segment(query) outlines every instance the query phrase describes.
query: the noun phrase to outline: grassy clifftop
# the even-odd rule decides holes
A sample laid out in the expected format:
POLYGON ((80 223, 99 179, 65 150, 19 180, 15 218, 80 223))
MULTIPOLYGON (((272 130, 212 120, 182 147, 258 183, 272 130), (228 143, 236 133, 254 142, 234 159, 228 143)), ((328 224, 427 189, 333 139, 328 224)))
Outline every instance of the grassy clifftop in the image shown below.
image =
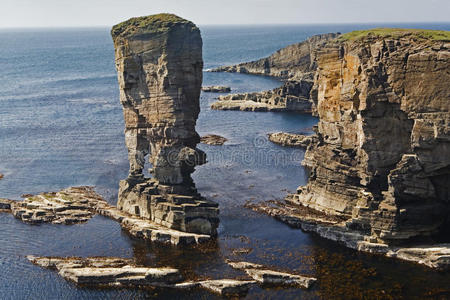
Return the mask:
POLYGON ((433 30, 413 29, 386 28, 385 28, 374 28, 376 29, 354 31, 341 35, 339 39, 346 41, 346 40, 351 41, 359 40, 369 36, 384 37, 390 37, 394 38, 402 36, 409 35, 417 36, 418 38, 437 41, 450 41, 450 31, 433 30))
POLYGON ((141 17, 132 18, 126 21, 112 27, 111 34, 114 39, 119 36, 126 37, 135 34, 150 32, 160 32, 168 30, 171 27, 177 24, 188 24, 195 28, 195 25, 191 22, 173 14, 161 13, 163 14, 159 14, 141 17))

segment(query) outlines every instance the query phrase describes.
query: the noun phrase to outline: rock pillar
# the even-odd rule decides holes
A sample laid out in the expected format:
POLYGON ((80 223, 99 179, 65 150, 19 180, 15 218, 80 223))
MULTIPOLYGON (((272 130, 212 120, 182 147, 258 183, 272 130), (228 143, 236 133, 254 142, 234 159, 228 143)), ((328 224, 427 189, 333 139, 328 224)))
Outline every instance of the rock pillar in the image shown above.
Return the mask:
POLYGON ((195 146, 199 143, 199 136, 195 129, 196 121, 200 110, 199 99, 202 81, 202 41, 199 29, 191 22, 170 14, 161 14, 131 19, 113 27, 111 34, 114 42, 121 102, 123 106, 125 125, 125 138, 129 156, 130 170, 128 178, 120 182, 118 208, 151 220, 154 222, 176 230, 214 235, 218 224, 218 205, 203 198, 197 193, 191 174, 196 166, 205 162, 206 155, 195 146), (149 157, 151 178, 145 178, 143 172, 147 154, 149 157))

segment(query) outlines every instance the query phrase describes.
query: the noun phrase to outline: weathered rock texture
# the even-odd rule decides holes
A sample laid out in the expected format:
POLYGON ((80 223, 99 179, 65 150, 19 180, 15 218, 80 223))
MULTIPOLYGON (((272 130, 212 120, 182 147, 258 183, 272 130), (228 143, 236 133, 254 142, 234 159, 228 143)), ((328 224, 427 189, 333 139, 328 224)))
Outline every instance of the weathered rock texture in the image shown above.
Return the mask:
POLYGON ((201 137, 201 143, 212 145, 223 145, 227 140, 226 138, 218 135, 212 134, 208 134, 206 135, 201 137))
POLYGON ((308 289, 317 281, 317 279, 309 276, 298 275, 289 273, 272 270, 262 265, 246 262, 233 262, 229 261, 228 263, 232 268, 245 271, 252 278, 259 283, 265 285, 276 285, 297 286, 308 289))
POLYGON ((173 15, 161 14, 147 17, 134 18, 113 27, 112 32, 115 47, 116 63, 120 88, 120 97, 124 112, 126 144, 128 148, 130 167, 129 178, 120 182, 118 207, 126 212, 135 214, 172 229, 203 234, 215 235, 218 222, 218 211, 217 204, 206 200, 198 194, 191 176, 195 166, 205 162, 205 154, 196 148, 200 139, 194 128, 199 112, 199 98, 202 80, 202 41, 199 30, 193 23, 173 15), (144 178, 143 171, 145 163, 145 158, 148 153, 151 166, 152 179, 144 178))
POLYGON ((8 212, 25 223, 32 224, 48 223, 69 225, 83 223, 88 221, 96 215, 102 215, 120 223, 121 227, 134 237, 154 242, 177 245, 189 245, 202 243, 210 240, 211 236, 209 235, 185 232, 168 228, 144 218, 121 210, 105 201, 100 195, 95 192, 93 187, 85 186, 80 187, 73 187, 56 192, 44 193, 37 195, 28 195, 24 201, 17 201, 6 199, 0 199, 0 212, 8 212))
POLYGON ((450 203, 450 83, 450 38, 434 38, 432 33, 402 31, 394 32, 378 34, 345 35, 320 50, 317 57, 318 67, 315 84, 311 93, 320 117, 317 142, 308 147, 303 164, 310 169, 310 178, 307 186, 299 188, 297 194, 290 196, 288 200, 346 220, 346 228, 367 236, 371 242, 392 245, 404 242, 448 239, 450 203))
POLYGON ((255 61, 232 66, 220 67, 211 71, 216 72, 234 72, 272 76, 286 80, 283 86, 269 91, 230 95, 219 97, 219 101, 210 106, 214 109, 227 110, 260 111, 290 111, 309 112, 313 109, 309 100, 313 81, 314 73, 317 67, 316 56, 317 51, 323 47, 328 41, 337 37, 339 33, 330 33, 328 34, 316 35, 303 42, 291 45, 280 50, 268 57, 255 61))
POLYGON ((96 205, 100 202, 107 203, 103 198, 94 191, 92 187, 73 187, 57 192, 43 193, 39 195, 31 195, 23 201, 10 201, 10 210, 15 217, 26 223, 33 224, 43 223, 64 224, 68 225, 86 222, 92 218, 96 214, 95 209, 96 205))
POLYGON ((225 296, 245 296, 250 288, 258 283, 265 285, 269 284, 273 286, 296 286, 308 289, 317 279, 314 278, 268 270, 264 266, 243 262, 229 264, 234 268, 243 270, 251 277, 256 278, 252 280, 224 279, 213 279, 198 281, 185 281, 179 270, 171 267, 163 267, 155 268, 137 265, 133 259, 110 257, 41 257, 28 255, 27 259, 32 263, 38 266, 56 271, 64 278, 82 286, 114 288, 138 288, 147 287, 186 290, 200 288, 225 296))
POLYGON ((212 109, 225 110, 258 111, 288 111, 311 112, 312 106, 309 100, 310 92, 313 82, 308 80, 301 80, 299 81, 287 81, 281 87, 268 91, 249 93, 237 94, 233 94, 219 97, 217 102, 213 103, 211 106, 212 109))
POLYGON ((272 142, 283 146, 294 147, 306 148, 313 143, 317 142, 317 136, 315 135, 311 135, 297 134, 282 132, 275 132, 277 133, 272 133, 268 134, 268 139, 272 142))

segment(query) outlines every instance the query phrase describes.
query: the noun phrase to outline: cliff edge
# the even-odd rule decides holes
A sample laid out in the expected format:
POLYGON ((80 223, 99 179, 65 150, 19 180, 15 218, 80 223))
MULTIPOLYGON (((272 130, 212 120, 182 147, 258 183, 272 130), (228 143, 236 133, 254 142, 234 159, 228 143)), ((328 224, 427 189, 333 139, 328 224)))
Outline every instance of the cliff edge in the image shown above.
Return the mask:
POLYGON ((413 241, 448 241, 450 215, 450 72, 450 31, 384 29, 347 33, 319 50, 317 55, 318 69, 311 94, 320 118, 318 126, 318 140, 308 147, 303 163, 311 171, 308 185, 299 188, 297 193, 288 197, 290 201, 346 220, 346 227, 370 237, 368 241, 392 245, 413 241))

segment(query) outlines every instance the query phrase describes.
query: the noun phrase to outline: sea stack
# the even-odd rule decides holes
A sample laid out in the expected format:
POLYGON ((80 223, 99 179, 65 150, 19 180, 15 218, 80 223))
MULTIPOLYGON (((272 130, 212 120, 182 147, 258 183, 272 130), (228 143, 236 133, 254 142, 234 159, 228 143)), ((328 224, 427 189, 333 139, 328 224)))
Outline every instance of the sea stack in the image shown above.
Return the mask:
POLYGON ((194 127, 200 110, 199 99, 202 82, 202 41, 200 30, 191 22, 171 14, 159 14, 145 17, 134 18, 114 26, 111 33, 114 41, 117 72, 120 89, 120 100, 123 107, 125 126, 125 140, 129 155, 130 169, 128 178, 120 182, 118 201, 118 208, 172 229, 188 232, 215 235, 218 224, 218 204, 207 200, 198 194, 191 176, 196 165, 206 162, 206 155, 195 146, 201 141, 194 127), (145 178, 143 172, 147 154, 149 157, 151 178, 145 178))
POLYGON ((307 186, 299 188, 297 194, 290 196, 288 200, 346 220, 348 230, 362 233, 367 236, 367 241, 395 245, 411 242, 448 242, 448 230, 450 223, 450 77, 450 32, 415 30, 375 29, 375 30, 349 33, 330 43, 318 52, 318 69, 312 93, 312 97, 320 118, 317 131, 318 138, 306 151, 304 163, 310 170, 310 177, 307 186))

